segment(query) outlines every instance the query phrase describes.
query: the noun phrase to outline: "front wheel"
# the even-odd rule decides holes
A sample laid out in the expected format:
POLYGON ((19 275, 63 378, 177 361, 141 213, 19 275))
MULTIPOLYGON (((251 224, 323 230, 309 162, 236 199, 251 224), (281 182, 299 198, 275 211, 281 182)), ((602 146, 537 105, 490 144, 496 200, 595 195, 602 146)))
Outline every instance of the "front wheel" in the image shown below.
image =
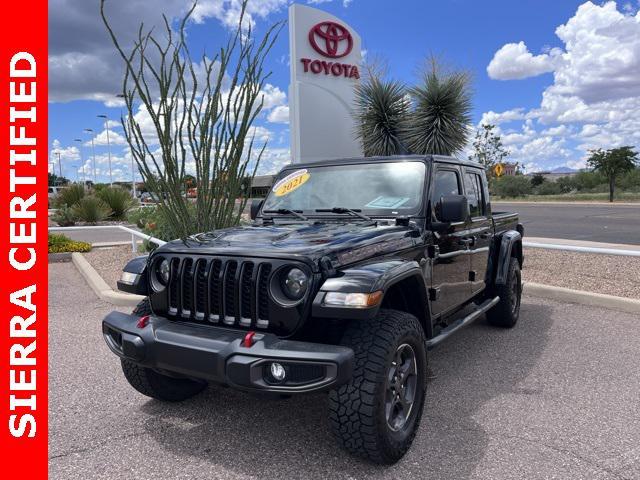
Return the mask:
POLYGON ((391 310, 383 310, 371 321, 356 321, 349 326, 343 337, 342 344, 353 348, 355 355, 354 373, 350 382, 329 393, 330 422, 334 433, 343 447, 352 453, 366 458, 376 463, 391 464, 400 460, 409 448, 414 438, 421 419, 425 397, 427 361, 423 329, 415 317, 407 313, 391 310))

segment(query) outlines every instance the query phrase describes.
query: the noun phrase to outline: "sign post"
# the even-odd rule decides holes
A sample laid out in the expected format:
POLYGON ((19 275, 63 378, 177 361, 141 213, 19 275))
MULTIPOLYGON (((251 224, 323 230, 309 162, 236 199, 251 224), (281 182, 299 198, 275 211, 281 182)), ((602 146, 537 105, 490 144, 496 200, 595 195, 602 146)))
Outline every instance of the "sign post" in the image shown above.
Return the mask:
POLYGON ((355 97, 355 87, 359 84, 361 63, 361 41, 359 35, 349 26, 334 16, 320 10, 302 5, 294 4, 289 7, 289 27, 291 82, 289 89, 291 146, 292 162, 296 163, 359 156, 363 155, 362 147, 355 135, 355 125, 352 113, 355 97))

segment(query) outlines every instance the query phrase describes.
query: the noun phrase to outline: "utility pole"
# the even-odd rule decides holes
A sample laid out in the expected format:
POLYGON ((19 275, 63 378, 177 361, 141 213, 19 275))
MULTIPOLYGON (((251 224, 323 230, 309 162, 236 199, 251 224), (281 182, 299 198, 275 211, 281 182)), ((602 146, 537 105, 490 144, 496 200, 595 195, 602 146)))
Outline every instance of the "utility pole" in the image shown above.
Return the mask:
POLYGON ((98 118, 102 118, 104 119, 104 123, 107 136, 108 155, 109 169, 110 182, 111 188, 113 185, 112 169, 111 158, 110 142, 109 133, 109 127, 108 123, 109 121, 108 116, 103 114, 104 115, 97 115, 98 118))
POLYGON ((83 132, 89 133, 91 134, 91 138, 92 154, 93 157, 92 162, 93 172, 93 176, 94 188, 97 183, 96 170, 96 163, 95 148, 94 141, 95 133, 93 129, 89 128, 85 128, 83 132))

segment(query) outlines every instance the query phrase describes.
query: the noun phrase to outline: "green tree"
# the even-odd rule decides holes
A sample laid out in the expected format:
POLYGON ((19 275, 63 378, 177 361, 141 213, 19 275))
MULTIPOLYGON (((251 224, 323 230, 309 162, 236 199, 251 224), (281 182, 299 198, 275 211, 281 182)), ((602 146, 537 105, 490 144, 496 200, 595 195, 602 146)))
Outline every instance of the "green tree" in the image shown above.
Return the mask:
POLYGON ((545 182, 546 181, 545 176, 539 173, 535 173, 531 178, 531 184, 534 188, 539 186, 545 182))
POLYGON ((503 176, 498 178, 494 178, 491 184, 492 193, 502 197, 516 197, 528 195, 532 192, 531 182, 525 176, 503 176))
POLYGON ((498 164, 503 162, 510 152, 504 148, 500 136, 494 130, 496 125, 486 124, 482 124, 479 130, 477 130, 473 144, 474 151, 469 157, 469 159, 478 162, 484 166, 489 177, 494 176, 494 167, 498 164))
POLYGON ((110 37, 125 66, 122 93, 127 112, 122 118, 125 138, 140 171, 146 188, 159 199, 159 212, 169 225, 172 238, 183 238, 195 233, 208 231, 238 224, 247 201, 241 190, 242 179, 246 176, 254 176, 266 145, 257 146, 253 126, 263 107, 263 88, 270 74, 263 64, 282 27, 282 22, 267 28, 262 38, 257 38, 245 18, 247 0, 241 2, 234 31, 211 58, 205 54, 194 60, 186 41, 186 26, 195 8, 195 3, 174 29, 170 20, 163 16, 165 26, 160 33, 141 25, 131 50, 125 51, 105 16, 105 0, 101 0, 101 16, 110 37), (193 203, 183 195, 186 164, 193 164, 197 198, 193 203), (153 126, 152 135, 139 121, 141 111, 153 126))
POLYGON ((70 184, 68 179, 64 177, 58 176, 57 175, 52 173, 48 173, 48 186, 58 186, 70 184))
POLYGON ((419 84, 409 88, 397 81, 383 79, 383 74, 373 68, 367 68, 367 75, 361 85, 356 88, 356 102, 354 112, 357 127, 356 134, 362 143, 365 156, 405 154, 435 154, 450 155, 461 151, 467 143, 471 108, 470 76, 465 72, 445 72, 433 57, 419 84))
POLYGON ((600 149, 590 151, 591 156, 588 158, 587 163, 590 168, 601 173, 607 178, 609 186, 609 201, 613 203, 616 179, 622 174, 633 170, 638 162, 638 153, 634 151, 632 146, 624 146, 604 151, 600 149))

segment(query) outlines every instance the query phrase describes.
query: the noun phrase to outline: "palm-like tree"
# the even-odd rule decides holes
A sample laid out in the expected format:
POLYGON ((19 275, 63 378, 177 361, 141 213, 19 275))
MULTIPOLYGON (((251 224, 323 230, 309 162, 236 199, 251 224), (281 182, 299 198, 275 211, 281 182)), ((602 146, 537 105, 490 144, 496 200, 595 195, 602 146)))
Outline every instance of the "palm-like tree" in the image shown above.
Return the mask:
POLYGON ((357 135, 363 145, 365 156, 403 154, 403 153, 452 155, 462 150, 468 142, 471 106, 470 77, 466 72, 443 73, 433 58, 430 69, 425 72, 422 84, 408 89, 399 82, 382 80, 380 74, 373 74, 360 86, 356 90, 356 101, 355 116, 358 127, 357 135))
POLYGON ((370 76, 367 80, 356 88, 356 117, 358 121, 357 136, 363 144, 365 156, 386 156, 400 153, 406 151, 402 138, 402 128, 409 109, 409 104, 404 85, 395 81, 384 81, 376 76, 370 76))

